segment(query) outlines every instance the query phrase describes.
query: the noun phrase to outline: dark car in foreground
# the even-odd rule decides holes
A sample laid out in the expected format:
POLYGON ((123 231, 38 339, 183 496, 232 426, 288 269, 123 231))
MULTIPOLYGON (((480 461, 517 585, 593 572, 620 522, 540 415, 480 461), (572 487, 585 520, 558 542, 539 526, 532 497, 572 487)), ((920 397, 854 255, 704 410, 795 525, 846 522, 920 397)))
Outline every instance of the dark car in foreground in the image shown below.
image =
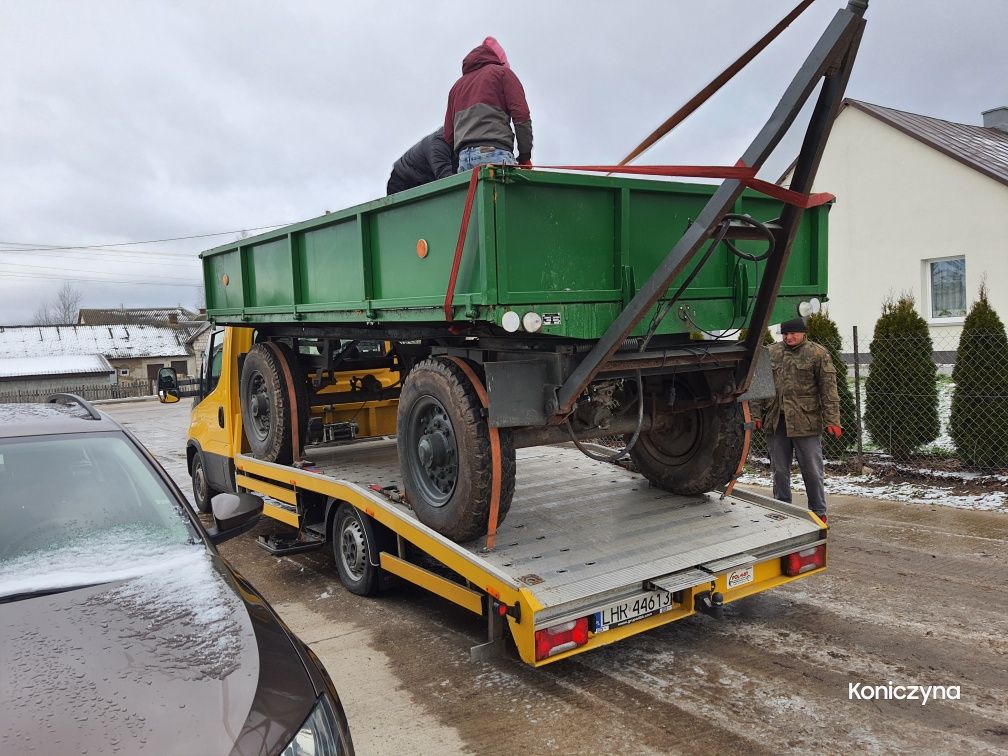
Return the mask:
POLYGON ((44 404, 0 405, 0 665, 0 753, 286 754, 324 756, 353 753, 348 727, 336 690, 317 658, 279 619, 264 599, 218 555, 213 544, 249 528, 262 504, 248 495, 221 494, 214 502, 216 528, 206 531, 168 475, 129 432, 79 398, 61 395, 44 404))

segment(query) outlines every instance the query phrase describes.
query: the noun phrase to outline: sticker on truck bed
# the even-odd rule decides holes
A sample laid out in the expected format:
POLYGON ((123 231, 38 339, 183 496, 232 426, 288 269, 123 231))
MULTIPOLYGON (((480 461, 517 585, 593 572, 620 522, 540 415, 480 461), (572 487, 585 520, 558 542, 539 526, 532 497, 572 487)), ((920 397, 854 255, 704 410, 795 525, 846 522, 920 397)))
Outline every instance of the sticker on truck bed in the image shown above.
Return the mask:
POLYGON ((753 582, 754 578, 754 564, 750 566, 736 569, 728 573, 727 578, 727 588, 731 589, 739 586, 753 582))
POLYGON ((561 313, 544 313, 542 317, 544 325, 551 326, 557 326, 561 325, 561 313))

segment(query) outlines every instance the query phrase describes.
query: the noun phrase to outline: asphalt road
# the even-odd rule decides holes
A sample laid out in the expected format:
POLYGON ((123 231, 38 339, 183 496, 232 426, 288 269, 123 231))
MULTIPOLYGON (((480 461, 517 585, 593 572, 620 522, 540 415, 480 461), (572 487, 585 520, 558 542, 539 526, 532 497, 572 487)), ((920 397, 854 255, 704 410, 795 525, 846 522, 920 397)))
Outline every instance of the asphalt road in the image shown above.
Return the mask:
MULTIPOLYGON (((323 660, 341 692, 359 753, 548 753, 552 752, 653 753, 818 751, 1002 753, 1008 751, 1008 515, 835 496, 830 509, 830 567, 826 574, 732 604, 722 621, 696 616, 539 670, 508 660, 494 664, 470 663, 469 647, 482 641, 483 621, 412 586, 398 585, 375 600, 357 597, 341 589, 330 554, 317 552, 276 559, 254 545, 255 535, 275 529, 271 523, 223 545, 220 552, 249 578, 323 660), (959 686, 945 691, 957 700, 851 700, 850 684, 858 686, 959 686)), ((188 401, 171 407, 147 402, 105 405, 152 449, 185 491, 190 485, 183 452, 189 411, 188 401)))

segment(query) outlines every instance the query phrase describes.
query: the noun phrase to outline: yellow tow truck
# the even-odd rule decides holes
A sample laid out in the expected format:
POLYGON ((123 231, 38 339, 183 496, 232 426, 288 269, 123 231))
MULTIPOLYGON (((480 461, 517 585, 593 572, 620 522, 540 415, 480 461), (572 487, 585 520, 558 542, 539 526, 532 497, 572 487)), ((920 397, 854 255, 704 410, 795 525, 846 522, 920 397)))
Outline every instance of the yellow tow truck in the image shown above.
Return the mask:
POLYGON ((186 452, 197 508, 209 513, 216 492, 247 493, 262 504, 245 516, 264 515, 283 525, 281 536, 259 537, 260 546, 277 555, 313 549, 331 549, 341 583, 354 594, 374 596, 393 574, 485 618, 488 641, 472 648, 473 659, 490 658, 507 648, 510 636, 521 659, 532 666, 544 665, 695 614, 722 615, 723 605, 825 570, 827 526, 806 509, 747 492, 678 495, 653 486, 641 475, 616 464, 590 459, 571 443, 528 447, 516 451, 515 491, 507 519, 476 540, 458 544, 418 520, 404 495, 395 436, 399 385, 410 366, 392 342, 346 342, 337 354, 318 355, 319 341, 273 336, 250 327, 229 327, 213 332, 197 388, 186 392, 168 367, 159 378, 159 396, 164 403, 195 395, 186 452), (291 463, 266 462, 250 454, 249 435, 277 435, 258 424, 281 423, 289 438, 291 463), (257 343, 298 360, 278 360, 279 364, 324 365, 301 376, 242 368, 257 343), (293 405, 308 408, 294 418, 264 404, 286 388, 290 393, 311 392, 311 399, 293 405), (240 382, 253 381, 242 393, 240 382))

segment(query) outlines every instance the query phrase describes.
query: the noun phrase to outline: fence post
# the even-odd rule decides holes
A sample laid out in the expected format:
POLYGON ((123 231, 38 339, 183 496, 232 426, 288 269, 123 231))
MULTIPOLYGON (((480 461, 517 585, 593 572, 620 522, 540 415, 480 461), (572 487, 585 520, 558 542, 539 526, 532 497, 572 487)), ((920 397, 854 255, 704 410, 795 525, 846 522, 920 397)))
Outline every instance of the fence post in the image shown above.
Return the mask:
POLYGON ((858 327, 854 324, 853 331, 854 365, 855 381, 855 395, 857 426, 856 430, 857 436, 857 445, 858 453, 857 462, 859 469, 864 467, 863 446, 863 428, 861 397, 860 370, 860 357, 858 335, 858 327))

